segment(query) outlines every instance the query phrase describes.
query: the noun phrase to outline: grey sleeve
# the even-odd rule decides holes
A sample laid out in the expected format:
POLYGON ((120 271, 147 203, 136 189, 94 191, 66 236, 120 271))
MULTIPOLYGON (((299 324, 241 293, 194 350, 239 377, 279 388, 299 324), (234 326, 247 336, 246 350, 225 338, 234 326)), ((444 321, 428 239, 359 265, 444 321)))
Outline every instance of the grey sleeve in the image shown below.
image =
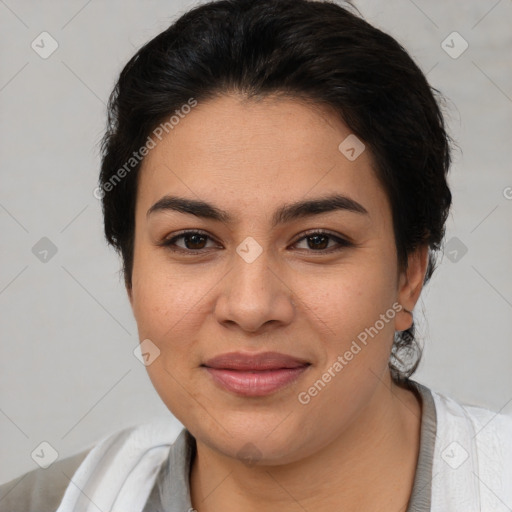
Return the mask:
POLYGON ((70 479, 81 463, 92 448, 86 450, 67 458, 55 462, 47 469, 36 469, 25 474, 0 486, 0 512, 54 512, 59 506, 70 479))

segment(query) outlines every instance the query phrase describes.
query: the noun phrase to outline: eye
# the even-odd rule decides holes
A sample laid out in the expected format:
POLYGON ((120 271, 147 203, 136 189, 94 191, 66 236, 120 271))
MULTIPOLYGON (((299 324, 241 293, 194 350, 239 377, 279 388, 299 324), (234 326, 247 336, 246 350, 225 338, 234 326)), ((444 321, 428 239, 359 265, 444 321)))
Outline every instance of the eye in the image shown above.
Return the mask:
POLYGON ((314 231, 311 231, 294 243, 295 247, 300 241, 306 241, 307 247, 306 249, 310 249, 314 252, 333 252, 344 248, 353 246, 353 244, 347 240, 323 230, 318 230, 314 231), (329 248, 329 241, 335 241, 337 245, 329 248))
POLYGON ((207 248, 205 243, 208 239, 212 240, 211 237, 204 232, 198 231, 183 231, 175 236, 164 240, 157 245, 166 247, 173 251, 180 252, 199 252, 207 248), (182 239, 184 246, 179 246, 176 242, 182 239))
MULTIPOLYGON (((213 239, 205 232, 194 230, 190 230, 181 232, 170 238, 165 239, 157 245, 163 246, 174 252, 191 253, 198 253, 208 249, 207 244, 208 240, 213 241, 213 239), (179 245, 177 241, 183 241, 183 245, 179 245)), ((319 252, 328 253, 336 251, 346 247, 352 247, 354 244, 345 239, 323 230, 315 230, 307 233, 295 242, 292 246, 297 246, 300 242, 305 241, 307 245, 306 251, 314 252, 319 252), (328 247, 331 241, 335 242, 335 247, 328 247)))

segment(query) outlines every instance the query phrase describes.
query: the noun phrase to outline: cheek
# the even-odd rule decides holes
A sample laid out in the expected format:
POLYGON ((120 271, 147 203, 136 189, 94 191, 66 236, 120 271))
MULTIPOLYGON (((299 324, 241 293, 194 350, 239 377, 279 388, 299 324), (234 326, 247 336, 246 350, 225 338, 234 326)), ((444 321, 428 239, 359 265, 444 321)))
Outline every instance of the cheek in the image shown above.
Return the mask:
POLYGON ((159 350, 159 357, 147 369, 158 391, 158 382, 164 381, 166 386, 175 387, 167 371, 180 375, 182 383, 191 378, 189 372, 194 370, 201 362, 202 355, 200 342, 207 345, 208 341, 203 334, 207 331, 204 325, 213 309, 212 298, 223 274, 214 269, 210 272, 201 271, 194 265, 170 265, 160 253, 148 250, 145 255, 143 250, 134 267, 133 276, 133 311, 137 323, 139 340, 149 339, 159 350))
MULTIPOLYGON (((366 265, 348 266, 329 279, 313 279, 317 284, 321 281, 323 293, 311 293, 311 287, 304 286, 303 293, 312 330, 318 337, 318 352, 321 358, 315 372, 300 390, 299 403, 308 405, 307 410, 322 415, 325 428, 335 430, 337 425, 355 415, 361 405, 368 402, 388 364, 389 355, 394 337, 395 299, 393 266, 383 264, 384 259, 373 259, 366 265), (336 408, 331 407, 333 403, 337 404, 336 408)), ((313 425, 314 413, 309 416, 313 425)))
POLYGON ((194 349, 198 336, 199 324, 199 306, 205 290, 195 282, 190 280, 190 276, 178 275, 169 275, 169 269, 144 264, 141 258, 138 266, 134 267, 133 282, 133 309, 137 324, 140 341, 148 339, 158 348, 158 356, 146 368, 149 377, 155 389, 163 401, 179 421, 185 422, 190 421, 191 409, 194 415, 200 418, 204 411, 195 408, 196 400, 201 400, 201 394, 194 385, 198 354, 194 349))
POLYGON ((328 274, 320 275, 313 275, 303 279, 302 296, 307 305, 337 333, 353 333, 354 328, 363 327, 372 324, 391 307, 396 297, 395 277, 392 265, 384 264, 384 259, 368 258, 368 261, 355 261, 328 274))
POLYGON ((392 258, 386 258, 383 252, 377 257, 371 257, 340 269, 336 274, 324 279, 310 278, 309 286, 303 286, 303 294, 312 328, 322 340, 318 350, 323 352, 315 378, 333 383, 328 385, 331 391, 324 395, 325 399, 333 393, 350 391, 355 394, 362 392, 369 386, 375 385, 375 378, 370 374, 379 375, 386 369, 392 344, 394 339, 396 310, 392 308, 396 300, 394 264, 392 258), (312 289, 319 290, 312 294, 312 289))
POLYGON ((194 306, 201 302, 201 298, 204 294, 204 290, 189 280, 185 283, 177 276, 172 277, 160 274, 156 269, 150 273, 134 282, 133 291, 133 308, 139 331, 139 337, 149 338, 158 345, 180 339, 180 334, 185 329, 189 329, 197 316, 197 311, 194 306))
POLYGON ((178 324, 190 311, 195 300, 200 300, 196 297, 200 292, 196 282, 191 278, 189 270, 183 270, 176 266, 169 265, 162 250, 148 247, 149 243, 142 246, 136 244, 132 280, 132 306, 139 330, 140 339, 149 338, 158 344, 172 331, 174 324, 178 324))

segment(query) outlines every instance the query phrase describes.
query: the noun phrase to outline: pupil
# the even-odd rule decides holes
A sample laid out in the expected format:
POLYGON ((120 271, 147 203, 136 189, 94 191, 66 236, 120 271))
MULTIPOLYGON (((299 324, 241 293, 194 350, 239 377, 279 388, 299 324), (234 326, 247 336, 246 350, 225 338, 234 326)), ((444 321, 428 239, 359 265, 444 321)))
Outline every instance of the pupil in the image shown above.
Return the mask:
POLYGON ((197 240, 202 238, 204 242, 204 235, 199 235, 195 234, 193 235, 188 235, 186 238, 186 244, 187 248, 192 249, 200 249, 203 247, 199 247, 195 246, 198 244, 201 245, 201 242, 197 240), (190 243, 190 240, 192 240, 192 243, 190 243), (191 244, 194 247, 190 247, 191 244))
MULTIPOLYGON (((309 240, 314 240, 313 245, 315 245, 315 248, 324 249, 327 247, 328 243, 324 243, 327 241, 328 237, 325 235, 314 235, 309 237, 308 236, 309 240), (323 245, 322 243, 320 248, 318 245, 319 239, 323 239, 324 241, 323 245)), ((310 246, 310 248, 314 248, 312 247, 310 246)))

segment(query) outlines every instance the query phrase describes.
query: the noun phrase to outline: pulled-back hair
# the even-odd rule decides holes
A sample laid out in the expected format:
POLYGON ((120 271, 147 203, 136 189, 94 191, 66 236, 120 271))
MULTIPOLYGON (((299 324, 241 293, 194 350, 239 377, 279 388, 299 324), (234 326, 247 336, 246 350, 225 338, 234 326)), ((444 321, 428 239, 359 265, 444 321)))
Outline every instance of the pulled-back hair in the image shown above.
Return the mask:
MULTIPOLYGON (((139 50, 124 67, 109 99, 107 131, 102 141, 102 163, 99 187, 103 210, 106 240, 122 255, 125 284, 130 289, 133 263, 137 178, 142 159, 134 157, 156 128, 193 99, 199 103, 234 91, 249 99, 276 94, 304 100, 332 110, 366 146, 375 161, 377 176, 390 200, 399 270, 407 269, 407 256, 421 245, 429 245, 429 258, 424 284, 431 278, 444 234, 452 197, 446 179, 451 160, 450 142, 438 101, 443 99, 439 91, 430 86, 420 69, 395 39, 364 21, 361 17, 333 2, 306 0, 221 0, 202 4, 190 10, 139 50)), ((414 323, 408 330, 396 332, 389 364, 394 381, 406 379, 416 370, 421 356, 414 323)))

